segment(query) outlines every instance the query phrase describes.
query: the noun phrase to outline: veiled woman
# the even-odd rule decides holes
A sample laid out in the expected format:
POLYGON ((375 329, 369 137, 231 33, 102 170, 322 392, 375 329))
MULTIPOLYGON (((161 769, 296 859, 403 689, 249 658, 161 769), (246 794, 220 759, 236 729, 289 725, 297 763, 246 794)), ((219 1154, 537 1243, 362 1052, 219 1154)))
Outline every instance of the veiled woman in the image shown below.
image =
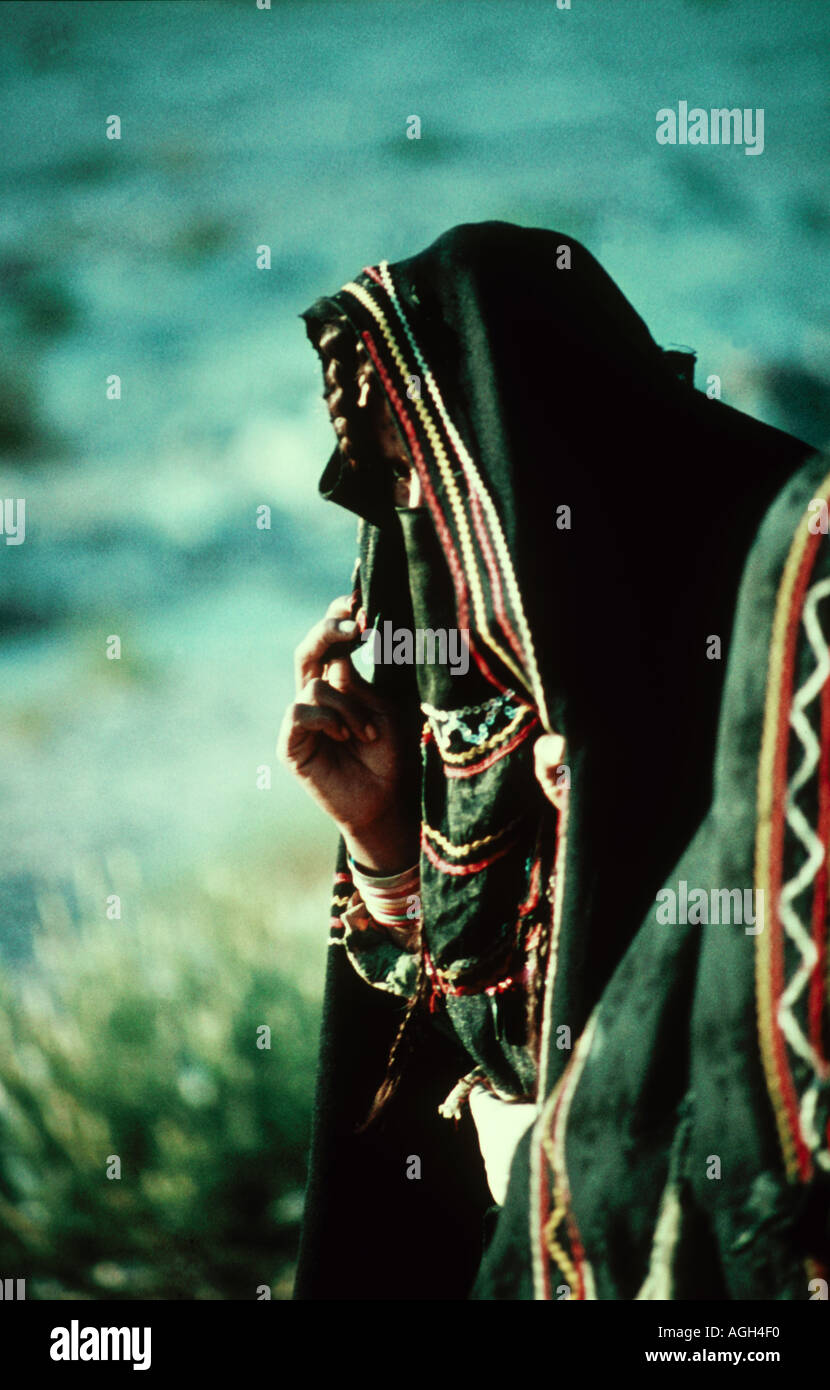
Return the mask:
POLYGON ((311 1166, 296 1296, 305 1299, 803 1298, 826 1257, 826 884, 828 728, 821 649, 822 589, 803 630, 805 597, 830 569, 827 539, 807 526, 827 468, 808 446, 694 391, 687 359, 665 351, 586 249, 558 233, 490 223, 455 228, 410 261, 372 266, 303 316, 320 358, 338 444, 321 480, 321 493, 360 517, 354 586, 297 650, 298 694, 280 733, 281 754, 340 828, 311 1166), (702 919, 666 921, 661 892, 682 880, 696 889, 766 891, 764 932, 702 919), (467 633, 469 668, 395 659, 371 631, 467 633), (801 709, 819 752, 793 793, 789 718, 806 683, 801 709), (794 881, 801 936, 779 909, 783 883, 794 881), (799 795, 816 865, 801 871, 807 835, 786 801, 799 795), (372 645, 380 659, 371 670, 355 657, 372 645))

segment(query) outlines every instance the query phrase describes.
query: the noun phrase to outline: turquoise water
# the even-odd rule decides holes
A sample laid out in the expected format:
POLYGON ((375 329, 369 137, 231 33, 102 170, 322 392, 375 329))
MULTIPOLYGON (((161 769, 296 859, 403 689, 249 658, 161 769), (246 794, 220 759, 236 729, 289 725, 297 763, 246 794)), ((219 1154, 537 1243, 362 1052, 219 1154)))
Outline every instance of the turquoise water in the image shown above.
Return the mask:
POLYGON ((828 6, 806 0, 663 3, 659 0, 575 0, 565 13, 550 0, 406 1, 218 4, 153 2, 0 6, 0 97, 3 113, 0 331, 0 497, 26 497, 26 544, 0 548, 0 670, 6 715, 0 735, 0 827, 8 949, 21 948, 43 887, 68 885, 103 864, 112 882, 129 871, 151 884, 272 857, 276 883, 300 848, 316 868, 307 889, 323 915, 332 834, 274 762, 273 741, 291 688, 290 651, 329 599, 348 585, 353 524, 316 499, 316 484, 332 442, 298 312, 368 262, 411 254, 455 222, 493 218, 553 227, 585 240, 663 342, 696 347, 699 385, 717 372, 728 402, 818 443, 828 431, 828 6), (765 153, 748 159, 742 149, 658 147, 654 113, 683 98, 693 105, 765 108, 765 153), (257 505, 273 508, 272 530, 255 529, 257 505), (122 637, 122 662, 105 660, 109 635, 122 637), (122 118, 121 141, 103 138, 110 114, 122 118), (256 790, 256 769, 273 767, 272 790, 256 790), (256 247, 271 246, 271 270, 256 270, 256 247), (122 399, 106 399, 109 374, 122 377, 122 399), (405 138, 410 115, 420 115, 422 140, 405 138))

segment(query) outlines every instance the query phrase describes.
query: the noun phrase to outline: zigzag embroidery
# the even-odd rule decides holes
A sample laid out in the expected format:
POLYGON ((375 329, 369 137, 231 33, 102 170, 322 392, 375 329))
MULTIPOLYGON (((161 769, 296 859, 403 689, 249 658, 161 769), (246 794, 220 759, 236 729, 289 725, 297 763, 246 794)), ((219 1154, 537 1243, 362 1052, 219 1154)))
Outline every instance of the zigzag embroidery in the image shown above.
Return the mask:
POLYGON ((445 852, 457 856, 463 856, 494 842, 502 838, 519 824, 518 816, 498 831, 461 845, 455 844, 448 839, 438 830, 423 821, 422 827, 423 833, 440 845, 445 852))
POLYGON ((513 716, 508 724, 485 740, 462 752, 456 753, 449 751, 449 741, 442 733, 439 726, 430 721, 430 726, 434 735, 442 759, 445 763, 463 765, 477 758, 506 741, 522 722, 527 714, 532 712, 528 706, 523 706, 513 716))
POLYGON ((820 758, 820 744, 804 712, 821 691, 830 674, 830 655, 816 611, 818 603, 830 593, 830 577, 815 584, 806 596, 803 609, 803 624, 817 667, 793 698, 790 722, 803 747, 803 758, 788 787, 786 821, 805 848, 806 858, 798 872, 782 887, 779 908, 781 923, 801 954, 801 962, 779 1001, 777 1022, 791 1049, 812 1068, 814 1076, 800 1102, 799 1119, 804 1137, 820 1167, 830 1170, 830 1156, 816 1127, 816 1111, 819 1087, 824 1080, 825 1067, 797 1020, 793 1011, 808 984, 819 957, 815 943, 791 905, 815 878, 824 861, 824 846, 795 802, 796 795, 814 773, 820 758))

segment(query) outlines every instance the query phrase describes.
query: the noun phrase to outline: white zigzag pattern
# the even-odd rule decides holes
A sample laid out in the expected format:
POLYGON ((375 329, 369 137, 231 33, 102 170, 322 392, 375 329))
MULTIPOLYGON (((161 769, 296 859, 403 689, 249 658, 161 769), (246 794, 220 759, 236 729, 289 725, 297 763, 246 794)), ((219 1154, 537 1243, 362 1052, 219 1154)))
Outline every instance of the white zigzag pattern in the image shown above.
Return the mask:
POLYGON ((793 1008, 806 987, 818 959, 817 949, 791 904, 815 877, 824 860, 824 847, 795 802, 795 796, 813 774, 820 757, 820 745, 804 713, 807 706, 817 697, 830 673, 830 655, 816 611, 818 603, 830 593, 830 577, 816 584, 806 596, 803 612, 804 627, 816 661, 816 669, 794 697, 789 723, 803 744, 804 756, 788 787, 786 820, 806 849, 806 858, 797 874, 781 888, 780 915, 785 929, 801 954, 801 962, 780 999, 777 1022, 792 1050, 811 1066, 814 1076, 801 1101, 799 1118, 803 1135, 819 1166, 830 1170, 830 1152, 821 1148, 824 1142, 815 1125, 819 1083, 824 1079, 822 1062, 795 1018, 793 1008))

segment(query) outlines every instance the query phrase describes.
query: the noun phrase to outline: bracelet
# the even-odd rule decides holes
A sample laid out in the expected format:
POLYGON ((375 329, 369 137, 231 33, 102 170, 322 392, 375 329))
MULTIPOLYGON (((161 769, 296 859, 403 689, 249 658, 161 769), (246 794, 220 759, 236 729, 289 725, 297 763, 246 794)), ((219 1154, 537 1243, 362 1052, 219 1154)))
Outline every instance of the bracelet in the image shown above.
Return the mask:
POLYGON ((357 868, 353 859, 348 855, 348 861, 354 884, 370 916, 380 925, 397 927, 410 925, 414 927, 420 915, 420 867, 418 863, 400 873, 390 876, 370 875, 357 868), (417 905, 413 913, 413 899, 417 905))

